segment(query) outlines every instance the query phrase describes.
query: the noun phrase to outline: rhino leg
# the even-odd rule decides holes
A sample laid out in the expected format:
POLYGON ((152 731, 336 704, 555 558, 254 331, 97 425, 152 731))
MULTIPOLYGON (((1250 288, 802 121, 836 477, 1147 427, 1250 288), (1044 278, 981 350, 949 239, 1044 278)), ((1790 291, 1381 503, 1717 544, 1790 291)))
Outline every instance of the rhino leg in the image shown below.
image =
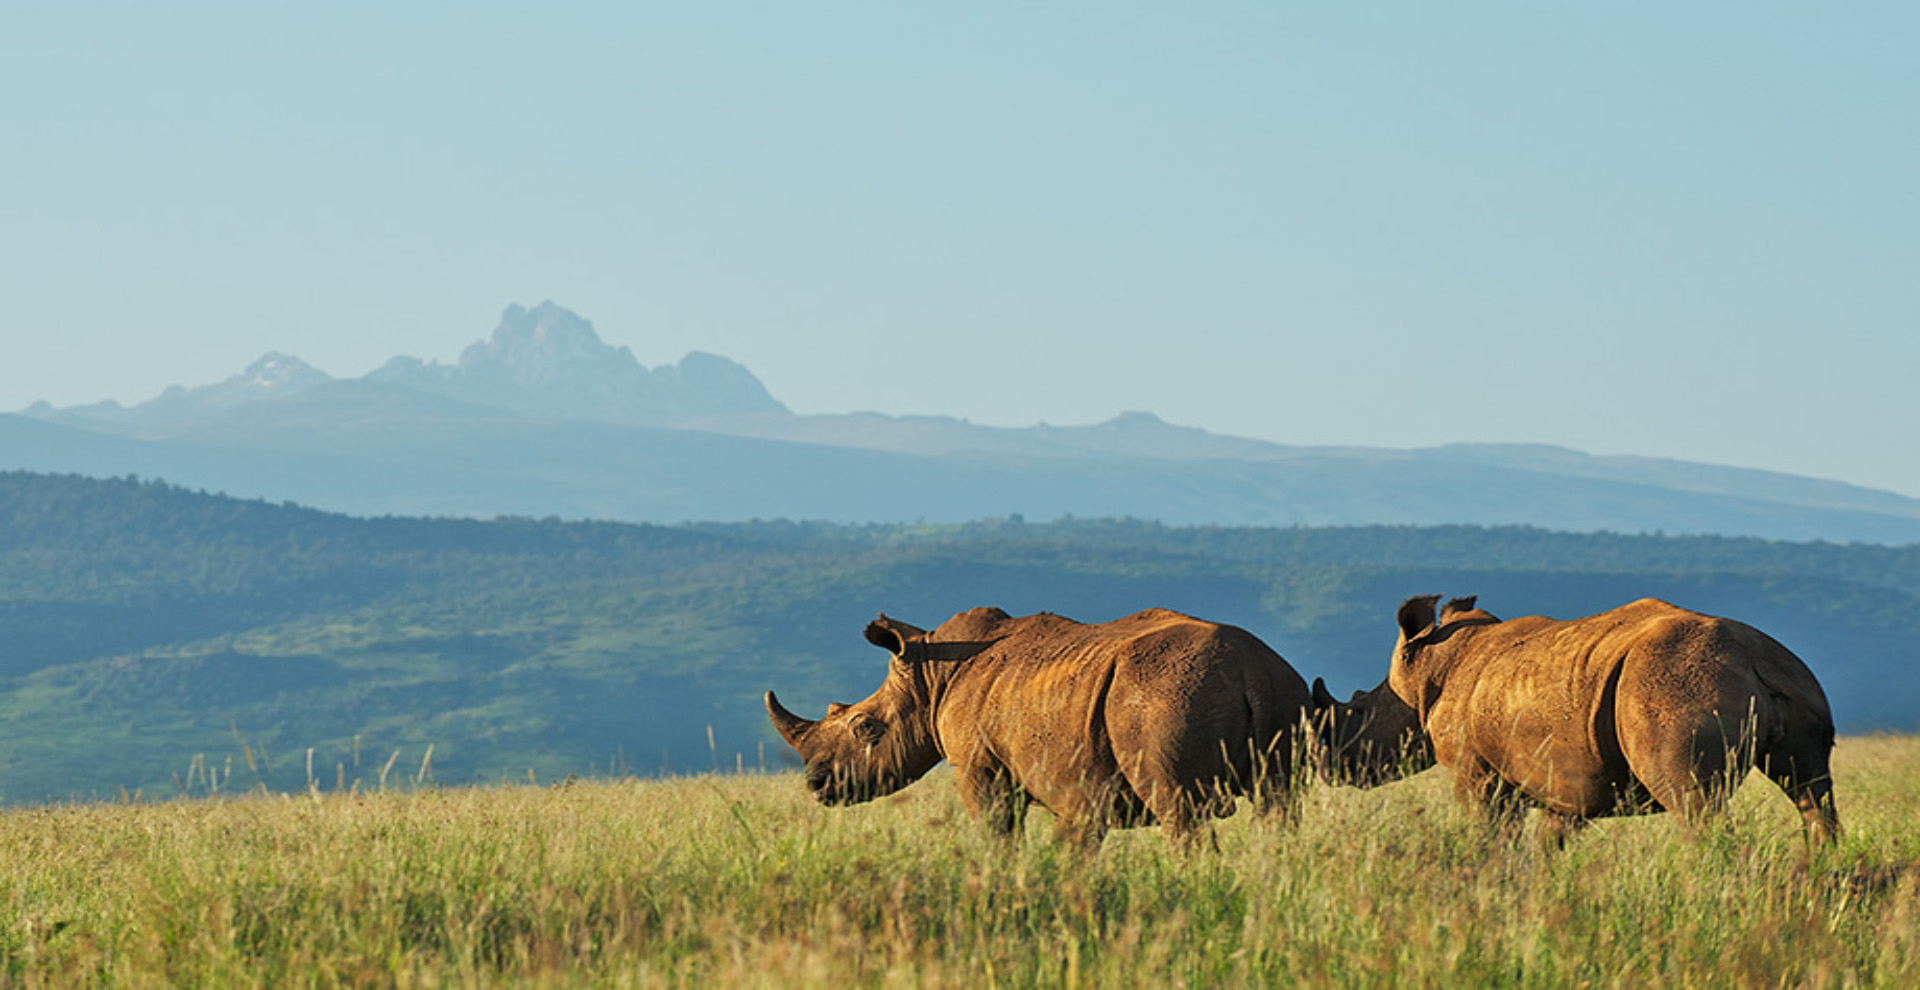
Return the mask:
POLYGON ((1223 768, 1207 763, 1204 770, 1154 755, 1162 750, 1156 747, 1138 746, 1123 763, 1123 777, 1118 785, 1137 796, 1136 800, 1145 813, 1138 820, 1157 822, 1171 843, 1183 851, 1192 847, 1198 827, 1207 819, 1218 815, 1222 804, 1230 810, 1233 799, 1222 776, 1223 768))
POLYGON ((1841 830, 1830 778, 1823 776, 1808 782, 1783 785, 1801 812, 1809 840, 1817 845, 1832 845, 1840 838, 1841 830))
POLYGON ((1768 753, 1761 760, 1763 772, 1783 790, 1800 811, 1808 839, 1815 844, 1826 845, 1835 843, 1841 831, 1833 794, 1832 780, 1829 770, 1830 749, 1823 744, 1800 747, 1800 752, 1768 753))
POLYGON ((1088 855, 1099 848, 1109 827, 1124 814, 1126 804, 1117 790, 1110 774, 1090 774, 1075 786, 1059 786, 1056 780, 1036 800, 1054 816, 1054 833, 1058 840, 1072 847, 1079 853, 1088 855))
POLYGON ((1544 850, 1556 850, 1564 849, 1568 841, 1589 823, 1585 817, 1544 808, 1537 829, 1537 838, 1539 846, 1544 850))
POLYGON ((992 765, 956 768, 956 783, 963 805, 971 816, 982 823, 994 835, 1016 840, 1023 830, 1026 811, 1030 803, 1030 797, 1006 767, 992 765))
POLYGON ((1082 854, 1090 854, 1102 844, 1108 823, 1099 814, 1070 814, 1057 815, 1055 828, 1058 839, 1082 854))
POLYGON ((1761 711, 1768 728, 1755 761, 1759 769, 1786 793, 1802 814, 1807 839, 1816 844, 1831 844, 1838 839, 1841 829, 1834 800, 1830 761, 1835 736, 1831 718, 1824 705, 1812 706, 1774 691, 1761 711))
POLYGON ((1696 833, 1709 821, 1724 813, 1732 786, 1738 779, 1733 767, 1738 761, 1729 754, 1713 755, 1708 745, 1692 749, 1675 745, 1633 761, 1635 777, 1652 797, 1654 804, 1675 816, 1685 831, 1696 833))
POLYGON ((1141 720, 1112 724, 1113 749, 1119 774, 1117 786, 1133 794, 1145 813, 1115 822, 1123 826, 1157 822, 1168 839, 1180 850, 1192 849, 1202 827, 1210 830, 1212 819, 1233 814, 1237 794, 1247 794, 1264 803, 1284 798, 1292 766, 1284 755, 1277 761, 1246 743, 1226 741, 1245 734, 1239 726, 1225 733, 1196 718, 1141 720), (1264 779, 1272 767, 1282 773, 1271 780, 1264 779))
POLYGON ((1649 707, 1649 712, 1630 722, 1624 711, 1620 721, 1620 745, 1633 775, 1658 807, 1674 815, 1683 829, 1696 834, 1709 823, 1723 816, 1733 791, 1755 763, 1754 738, 1760 724, 1751 710, 1729 717, 1713 711, 1659 713, 1649 707))
MULTIPOLYGON (((1297 811, 1300 798, 1298 783, 1305 779, 1306 768, 1293 762, 1296 749, 1305 749, 1304 743, 1297 747, 1293 733, 1286 733, 1275 739, 1264 751, 1249 741, 1240 760, 1227 759, 1232 776, 1219 790, 1218 817, 1232 815, 1234 794, 1245 794, 1257 816, 1276 815, 1283 822, 1292 821, 1297 811)), ((1223 754, 1230 749, 1230 744, 1223 743, 1223 754)))
MULTIPOLYGON (((1144 799, 1146 811, 1145 821, 1157 822, 1167 840, 1180 855, 1187 855, 1196 850, 1202 837, 1206 839, 1214 851, 1218 851, 1218 841, 1212 830, 1211 818, 1220 816, 1218 809, 1223 798, 1208 788, 1185 788, 1170 783, 1153 788, 1152 794, 1144 799)), ((1231 795, 1224 797, 1226 808, 1232 809, 1231 795)))
POLYGON ((1517 831, 1524 818, 1528 803, 1524 795, 1512 784, 1506 780, 1485 760, 1475 757, 1454 768, 1454 789, 1458 798, 1481 813, 1489 824, 1501 832, 1510 834, 1517 831))

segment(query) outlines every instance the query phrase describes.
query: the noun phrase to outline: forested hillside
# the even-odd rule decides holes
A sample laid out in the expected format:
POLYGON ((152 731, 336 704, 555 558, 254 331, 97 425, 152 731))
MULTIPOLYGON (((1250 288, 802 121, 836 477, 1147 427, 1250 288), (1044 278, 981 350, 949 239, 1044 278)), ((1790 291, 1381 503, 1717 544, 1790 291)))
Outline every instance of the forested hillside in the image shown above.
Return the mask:
POLYGON ((442 782, 778 765, 783 748, 766 724, 758 696, 770 686, 803 715, 872 690, 885 659, 859 636, 877 610, 929 627, 963 608, 992 603, 1016 613, 1049 610, 1092 622, 1159 605, 1249 627, 1301 669, 1344 692, 1379 680, 1393 639, 1392 608, 1410 593, 1476 594, 1496 614, 1578 616, 1649 595, 1752 622, 1797 650, 1825 683, 1844 731, 1920 728, 1920 679, 1911 676, 1920 617, 1920 547, 1781 543, 1747 539, 1562 534, 1527 528, 1176 528, 1138 521, 1000 519, 959 526, 846 526, 788 522, 663 526, 542 520, 364 519, 201 494, 154 482, 0 473, 0 799, 17 802, 72 796, 306 786, 309 770, 325 786, 423 770, 442 782))

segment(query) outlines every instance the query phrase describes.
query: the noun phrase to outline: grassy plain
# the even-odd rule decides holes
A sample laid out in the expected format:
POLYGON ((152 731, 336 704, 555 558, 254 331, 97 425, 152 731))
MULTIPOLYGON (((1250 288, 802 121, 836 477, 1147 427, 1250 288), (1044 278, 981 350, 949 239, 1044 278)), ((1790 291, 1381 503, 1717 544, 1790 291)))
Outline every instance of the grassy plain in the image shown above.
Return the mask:
POLYGON ((1808 856, 1788 802, 1759 777, 1741 789, 1726 827, 1688 841, 1664 818, 1603 822, 1556 854, 1494 839, 1454 805, 1441 770, 1375 791, 1313 788, 1293 825, 1242 814, 1218 826, 1219 853, 1176 858, 1155 830, 1115 832, 1096 856, 1081 859, 1051 839, 1047 815, 1033 814, 1024 843, 1011 851, 981 835, 959 809, 950 780, 938 773, 892 798, 851 810, 815 806, 792 773, 397 791, 232 796, 151 803, 60 805, 0 813, 0 986, 400 987, 1197 987, 1225 986, 1697 987, 1912 987, 1920 984, 1920 737, 1846 737, 1836 754, 1840 806, 1848 832, 1837 848, 1808 856))

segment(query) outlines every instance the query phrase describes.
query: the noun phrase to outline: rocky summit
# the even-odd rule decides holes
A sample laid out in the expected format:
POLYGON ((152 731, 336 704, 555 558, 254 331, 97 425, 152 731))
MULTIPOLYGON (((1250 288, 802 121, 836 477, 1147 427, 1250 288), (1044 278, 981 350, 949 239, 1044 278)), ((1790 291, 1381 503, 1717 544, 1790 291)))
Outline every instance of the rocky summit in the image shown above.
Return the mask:
POLYGON ((628 348, 608 345, 597 335, 590 321, 550 301, 531 308, 509 305, 491 336, 466 348, 454 366, 399 357, 367 376, 367 380, 401 385, 467 402, 500 407, 534 418, 600 421, 640 425, 672 425, 712 417, 766 413, 783 414, 787 411, 746 368, 725 358, 695 351, 677 364, 649 369, 640 364, 628 348))

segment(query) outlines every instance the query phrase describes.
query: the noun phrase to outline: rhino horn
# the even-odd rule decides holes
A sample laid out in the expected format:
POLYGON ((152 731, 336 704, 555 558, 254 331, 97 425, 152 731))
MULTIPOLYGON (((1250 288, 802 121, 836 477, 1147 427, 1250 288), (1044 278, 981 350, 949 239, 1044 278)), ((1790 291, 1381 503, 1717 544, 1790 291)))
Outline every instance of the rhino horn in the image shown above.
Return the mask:
POLYGON ((772 691, 768 691, 764 699, 770 719, 780 736, 790 745, 798 747, 798 741, 816 722, 801 717, 794 714, 781 705, 772 691))

